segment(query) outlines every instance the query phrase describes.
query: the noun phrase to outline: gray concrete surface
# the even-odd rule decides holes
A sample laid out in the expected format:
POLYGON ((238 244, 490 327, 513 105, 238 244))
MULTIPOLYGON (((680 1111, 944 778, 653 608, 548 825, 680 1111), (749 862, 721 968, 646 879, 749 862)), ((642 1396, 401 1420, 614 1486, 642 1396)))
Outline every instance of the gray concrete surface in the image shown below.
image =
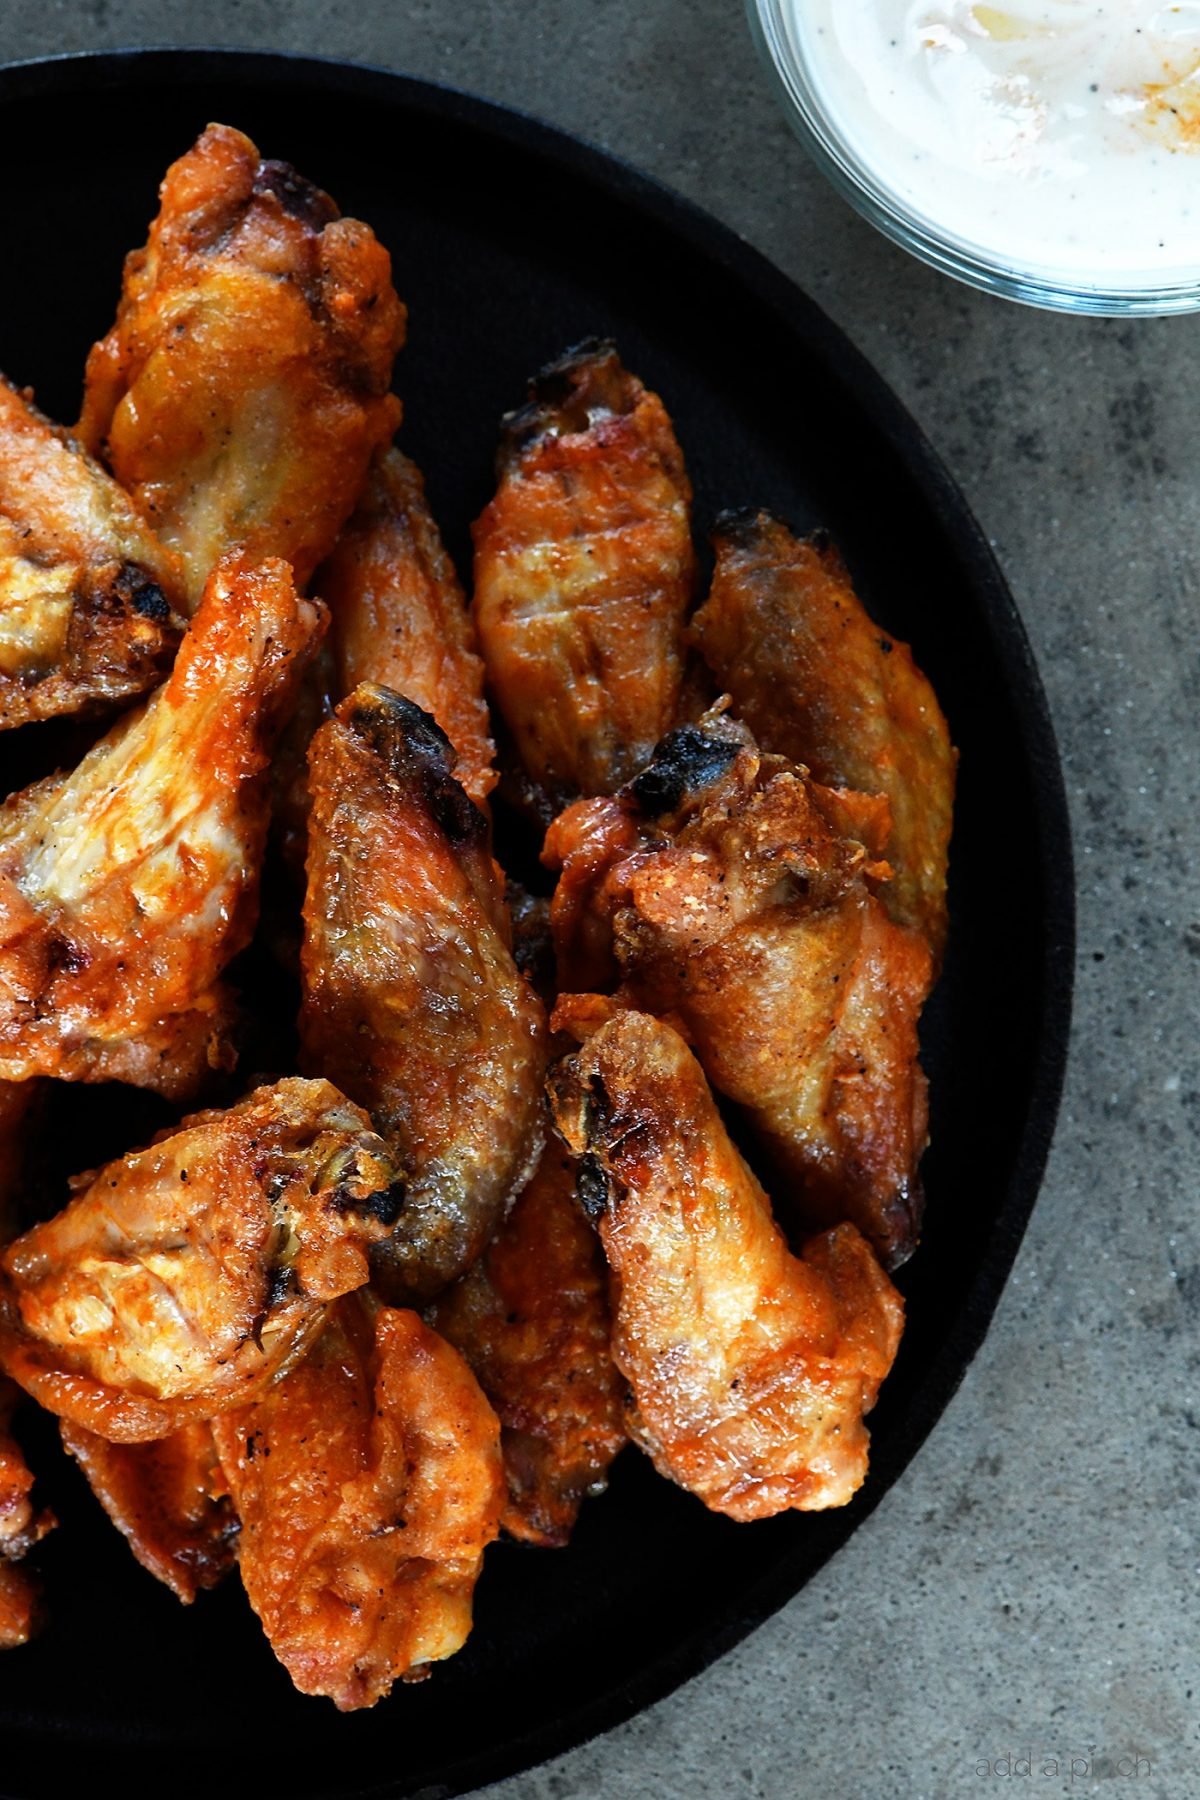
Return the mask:
MULTIPOLYGON (((1200 1792, 1197 1480, 1200 1126, 1197 989, 1200 984, 1200 754, 1200 319, 1129 324, 1056 319, 975 295, 928 272, 874 235, 821 183, 777 114, 735 0, 482 0, 465 5, 211 0, 203 10, 128 0, 2 0, 0 59, 137 42, 213 43, 333 53, 451 82, 542 116, 616 151, 711 208, 802 283, 875 361, 954 467, 1008 574, 1035 645, 1064 752, 1077 843, 1080 915, 1077 1017, 1066 1101, 1042 1199, 986 1346, 919 1459, 841 1556, 781 1614, 714 1669, 632 1723, 536 1772, 492 1789, 492 1800, 643 1797, 912 1800, 1018 1792, 1184 1800, 1200 1792), (1075 1763, 1073 1774, 1042 1774, 1047 1757, 1075 1763)), ((999 861, 997 880, 1020 880, 1019 862, 999 861)))

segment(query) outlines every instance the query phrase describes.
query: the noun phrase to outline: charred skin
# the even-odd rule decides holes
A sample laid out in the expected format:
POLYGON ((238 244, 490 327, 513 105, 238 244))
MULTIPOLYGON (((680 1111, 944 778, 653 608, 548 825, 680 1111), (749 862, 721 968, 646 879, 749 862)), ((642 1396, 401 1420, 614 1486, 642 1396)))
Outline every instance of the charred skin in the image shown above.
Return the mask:
POLYGON ((54 776, 10 797, 0 809, 0 1079, 24 1080, 36 1075, 144 1081, 172 1093, 187 1092, 189 1076, 228 1061, 223 1035, 230 1004, 214 987, 227 962, 248 943, 256 919, 259 871, 267 826, 266 774, 274 739, 324 622, 320 608, 296 598, 285 564, 271 562, 253 570, 234 557, 217 567, 168 681, 148 702, 115 725, 70 774, 54 776))
POLYGON ((420 472, 408 458, 393 448, 376 458, 363 498, 321 572, 316 586, 331 610, 331 642, 339 697, 367 682, 399 692, 433 716, 455 749, 455 777, 473 801, 481 805, 495 785, 494 752, 483 691, 484 674, 463 592, 429 509, 420 472))
POLYGON ((610 1322, 605 1266, 595 1234, 576 1199, 576 1168, 557 1140, 547 1143, 537 1170, 481 1259, 434 1305, 430 1322, 465 1356, 499 1418, 508 1494, 502 1526, 513 1537, 547 1547, 567 1543, 585 1496, 604 1486, 610 1464, 627 1439, 622 1416, 624 1387, 609 1350, 610 1322))
POLYGON ((917 1243, 923 1200, 917 1169, 927 1138, 927 1088, 919 1057, 918 1021, 933 978, 930 951, 922 935, 892 923, 870 886, 887 871, 875 858, 887 830, 887 813, 871 797, 826 790, 780 758, 761 755, 745 727, 717 716, 676 732, 618 801, 579 805, 559 821, 550 846, 565 866, 553 910, 561 980, 600 964, 599 947, 606 945, 628 1003, 680 1021, 714 1085, 745 1109, 798 1216, 808 1228, 853 1221, 890 1268, 905 1260, 917 1243))
POLYGON ((504 1490, 497 1421, 462 1358, 411 1312, 367 1308, 352 1300, 338 1305, 309 1357, 252 1406, 220 1417, 213 1426, 226 1480, 242 1526, 237 1552, 243 1584, 274 1651, 301 1692, 327 1696, 343 1711, 370 1707, 399 1679, 414 1680, 461 1647, 470 1629, 473 1592, 486 1546, 496 1537, 504 1490))
POLYGON ((695 577, 689 521, 691 492, 677 441, 662 402, 623 368, 612 345, 581 345, 536 378, 528 405, 505 420, 497 494, 475 525, 475 618, 489 682, 547 823, 563 804, 580 795, 611 794, 647 760, 656 742, 676 720, 683 676, 682 631, 695 577))
POLYGON ((146 1443, 253 1398, 303 1355, 320 1332, 330 1303, 368 1280, 368 1251, 392 1229, 404 1198, 396 1167, 365 1114, 326 1082, 293 1078, 260 1089, 229 1111, 197 1114, 150 1146, 79 1180, 79 1190, 65 1210, 15 1241, 0 1260, 0 1366, 48 1410, 116 1444, 146 1443))
POLYGON ((894 921, 922 932, 940 964, 947 929, 946 882, 957 757, 932 686, 914 663, 909 646, 877 627, 861 605, 840 554, 823 533, 799 541, 771 514, 725 514, 715 532, 716 566, 711 592, 690 630, 719 683, 766 750, 808 767, 819 782, 887 796, 893 827, 885 850, 893 876, 879 892, 894 921))
POLYGON ((585 1033, 583 1048, 553 1071, 552 1094, 559 1129, 589 1169, 588 1186, 611 1276, 614 1319, 612 1354, 631 1387, 630 1432, 661 1472, 720 1512, 739 1520, 845 1504, 866 1477, 868 1437, 863 1421, 895 1356, 902 1325, 902 1301, 853 1226, 846 1224, 808 1242, 798 1258, 790 1253, 763 1191, 728 1139, 700 1067, 674 1029, 641 1013, 623 1013, 585 996, 559 1003, 554 1026, 585 1033))
POLYGON ((33 1477, 11 1429, 12 1414, 20 1397, 18 1389, 0 1374, 0 1650, 18 1647, 33 1637, 41 1622, 40 1586, 34 1573, 21 1565, 26 1554, 57 1522, 52 1512, 36 1509, 32 1501, 33 1477))
POLYGON ((43 418, 21 393, 0 376, 0 730, 63 715, 96 712, 141 695, 158 684, 168 670, 181 634, 182 574, 175 558, 158 544, 122 490, 90 457, 43 418))
POLYGON ((65 1418, 59 1423, 64 1447, 78 1461, 97 1500, 126 1540, 136 1560, 187 1605, 199 1591, 214 1587, 235 1564, 238 1522, 220 1472, 210 1423, 197 1419, 157 1442, 115 1445, 65 1418))
POLYGON ((430 716, 391 691, 363 685, 344 701, 314 740, 309 764, 312 799, 304 925, 301 1039, 305 1067, 326 1074, 366 1107, 405 1168, 408 1186, 399 1226, 373 1260, 375 1282, 390 1302, 429 1299, 470 1267, 535 1163, 541 1145, 541 1087, 545 1057, 543 1008, 512 960, 501 878, 489 851, 487 822, 450 773, 448 742, 430 716))
POLYGON ((285 164, 262 160, 251 140, 226 126, 212 125, 168 172, 160 190, 161 206, 145 247, 127 257, 116 323, 90 354, 80 436, 93 455, 102 456, 164 543, 181 557, 193 608, 218 557, 239 547, 255 562, 274 555, 287 559, 302 590, 354 507, 375 450, 390 440, 399 421, 399 402, 389 392, 393 360, 404 339, 405 312, 393 289, 389 257, 364 223, 339 217, 335 203, 285 164))

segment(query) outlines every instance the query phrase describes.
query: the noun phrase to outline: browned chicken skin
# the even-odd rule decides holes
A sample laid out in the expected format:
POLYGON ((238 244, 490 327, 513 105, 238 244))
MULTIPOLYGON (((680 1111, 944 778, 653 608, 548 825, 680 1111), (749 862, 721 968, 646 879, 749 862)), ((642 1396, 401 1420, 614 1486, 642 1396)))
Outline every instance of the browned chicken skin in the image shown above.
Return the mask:
POLYGON ((504 1492, 497 1421, 463 1359, 412 1312, 366 1308, 353 1300, 336 1308, 310 1356, 254 1404, 215 1421, 216 1442, 242 1529, 237 1550, 243 1582, 272 1647, 302 1693, 327 1695, 341 1711, 371 1706, 400 1678, 416 1679, 461 1647, 470 1630, 472 1597, 484 1550, 496 1536, 504 1492))
POLYGON ((102 455, 163 541, 182 557, 191 604, 197 603, 212 567, 227 550, 240 547, 254 560, 283 556, 302 590, 354 506, 375 449, 389 441, 399 421, 399 403, 389 392, 393 360, 403 341, 405 314, 392 286, 389 257, 364 223, 339 217, 334 202, 284 163, 264 161, 248 137, 223 125, 210 125, 190 151, 168 170, 147 245, 127 258, 117 322, 90 354, 80 434, 93 454, 102 455))
POLYGON ((159 1441, 116 1445, 65 1418, 59 1423, 65 1448, 79 1462, 98 1501, 127 1542, 137 1561, 188 1605, 200 1590, 214 1587, 234 1565, 238 1525, 217 1460, 210 1423, 196 1419, 159 1441))
POLYGON ((109 707, 154 688, 168 670, 182 627, 175 609, 181 600, 182 578, 176 559, 157 543, 123 491, 96 463, 46 421, 19 392, 0 376, 0 731, 40 719, 109 707))
POLYGON ((541 1143, 541 1086, 545 1055, 543 1009, 512 958, 500 875, 489 853, 487 822, 450 774, 450 746, 429 715, 391 691, 364 685, 348 698, 315 737, 310 757, 311 814, 302 965, 304 996, 300 1025, 305 1066, 336 1081, 368 1110, 406 1168, 407 1201, 396 1231, 373 1260, 376 1281, 388 1299, 429 1298, 470 1266, 532 1169, 541 1143))
POLYGON ((426 502, 422 477, 415 465, 395 448, 377 457, 360 503, 315 584, 331 611, 331 640, 339 697, 366 681, 395 690, 432 715, 455 749, 455 777, 473 801, 482 803, 495 785, 494 752, 483 690, 484 674, 463 592, 426 502))
POLYGON ((695 576, 689 521, 691 492, 678 444, 662 401, 623 368, 613 346, 587 343, 544 371, 532 385, 529 404, 505 420, 497 494, 475 525, 475 617, 490 685, 539 800, 543 823, 574 796, 611 793, 646 761, 659 737, 675 722, 683 675, 682 630, 695 576))
POLYGON ((614 1359, 632 1387, 631 1434, 663 1473, 717 1510, 739 1520, 845 1504, 865 1479, 869 1438, 862 1421, 894 1359, 902 1326, 902 1301, 853 1226, 845 1224, 807 1243, 798 1259, 789 1252, 763 1191, 728 1139, 701 1070, 676 1031, 645 1014, 614 1012, 608 1003, 583 996, 560 1003, 553 1023, 586 1036, 582 1049, 557 1067, 552 1082, 557 1121, 572 1149, 585 1159, 583 1189, 594 1212, 612 1275, 614 1359))
POLYGON ((118 1444, 163 1438, 182 1424, 248 1401, 297 1360, 320 1332, 329 1303, 367 1282, 369 1248, 391 1230, 403 1201, 396 1168, 366 1116, 326 1082, 293 1078, 260 1089, 229 1111, 198 1114, 152 1144, 89 1176, 64 1212, 15 1241, 0 1260, 0 1365, 47 1409, 118 1444))
POLYGON ((57 1522, 51 1512, 36 1510, 31 1498, 34 1478, 11 1431, 11 1419, 20 1391, 0 1374, 0 1649, 15 1648, 27 1642, 41 1623, 40 1588, 34 1573, 21 1565, 23 1557, 57 1522))
POLYGON ((620 801, 580 804, 558 822, 551 848, 566 861, 554 920, 564 937, 559 976, 595 961, 594 945, 580 949, 579 900, 583 899, 592 940, 602 940, 605 925, 630 1003, 681 1021, 714 1085, 745 1108, 810 1226, 853 1221, 892 1267, 916 1246, 922 1202, 917 1169, 927 1136, 926 1082, 918 1061, 917 1022, 933 976, 926 940, 890 921, 866 877, 885 871, 861 839, 844 835, 851 823, 869 837, 883 822, 870 799, 825 790, 780 758, 761 755, 745 729, 717 716, 671 734, 620 801), (581 844, 582 870, 577 880, 572 867, 573 843, 581 844), (624 849, 631 822, 641 831, 634 849, 624 849), (606 870, 596 846, 615 850, 606 870))
POLYGON ((501 1524, 510 1535, 540 1545, 567 1543, 585 1495, 603 1487, 610 1463, 627 1439, 622 1421, 624 1385, 612 1361, 606 1274, 596 1237, 576 1199, 575 1164, 556 1140, 548 1143, 535 1174, 481 1259, 431 1310, 431 1323, 465 1355, 499 1418, 509 1498, 501 1524))
POLYGON ((910 647, 876 627, 860 603, 840 554, 822 533, 800 541, 768 513, 726 515, 715 532, 717 563, 710 596, 693 621, 692 633, 722 688, 765 749, 807 766, 823 784, 887 795, 893 824, 886 851, 893 875, 880 894, 892 919, 923 932, 939 963, 946 935, 946 878, 957 756, 932 686, 913 662, 910 647))
POLYGON ((12 796, 0 809, 0 1078, 25 1079, 33 1075, 136 1080, 174 1092, 187 1089, 187 1057, 201 1069, 225 1059, 215 1041, 228 1019, 229 1003, 213 986, 225 965, 250 938, 256 915, 259 867, 267 824, 266 768, 275 731, 323 621, 314 604, 296 599, 286 566, 276 561, 251 570, 235 557, 217 567, 168 681, 143 707, 123 717, 70 774, 54 776, 12 796))

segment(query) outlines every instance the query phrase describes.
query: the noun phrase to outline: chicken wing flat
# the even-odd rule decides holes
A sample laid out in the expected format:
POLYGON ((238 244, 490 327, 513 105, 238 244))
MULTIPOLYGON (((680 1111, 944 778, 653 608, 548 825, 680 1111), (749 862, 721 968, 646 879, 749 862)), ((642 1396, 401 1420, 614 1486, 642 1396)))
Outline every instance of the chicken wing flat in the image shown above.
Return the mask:
POLYGON ((624 369, 612 344, 588 343, 549 367, 533 382, 528 405, 505 419, 497 493, 475 525, 475 616, 489 682, 534 788, 540 792, 543 823, 574 796, 611 793, 647 760, 658 738, 675 722, 683 675, 682 630, 693 587, 694 558, 689 521, 691 492, 678 443, 662 401, 624 369))
POLYGON ((612 1360, 606 1271, 596 1237, 577 1200, 575 1164, 556 1140, 547 1145, 536 1172, 482 1258, 433 1308, 430 1321, 466 1358, 498 1416, 509 1497, 501 1523, 510 1536, 550 1547, 567 1543, 584 1497, 604 1487, 609 1465, 626 1440, 622 1416, 624 1385, 612 1360))
POLYGON ((316 583, 331 612, 331 638, 340 696, 367 682, 394 689, 432 715, 455 749, 455 776, 473 801, 482 803, 495 785, 494 752, 483 691, 484 673, 464 595, 426 502, 422 476, 410 460, 393 448, 376 460, 364 495, 316 583))
POLYGON ((183 627, 175 611, 183 589, 177 560, 158 544, 118 485, 86 453, 51 426, 15 388, 0 376, 0 731, 50 717, 96 710, 139 695, 158 684, 168 668, 183 627))
POLYGON ((195 1419, 163 1439, 148 1443, 115 1445, 65 1418, 60 1424, 64 1447, 79 1463, 98 1501, 126 1540, 138 1562, 188 1605, 200 1590, 214 1587, 234 1565, 238 1524, 218 1463, 210 1423, 195 1419))
POLYGON ((375 1279, 389 1301, 430 1298, 472 1264, 535 1164, 542 1138, 541 1088, 545 1057, 543 1008, 512 959, 501 877, 489 853, 487 821, 450 774, 450 746, 434 721, 415 704, 385 689, 363 685, 344 701, 315 737, 310 756, 311 812, 302 958, 301 1038, 305 1067, 334 1081, 366 1108, 406 1169, 406 1202, 397 1229, 373 1260, 375 1279))
POLYGON ((629 1431, 662 1472, 718 1511, 744 1521, 791 1509, 812 1510, 845 1504, 865 1479, 869 1438, 863 1422, 894 1359, 902 1327, 902 1301, 856 1230, 848 1223, 813 1239, 794 1257, 773 1220, 768 1198, 727 1137, 703 1074, 678 1032, 645 1014, 619 1012, 605 1020, 605 1006, 588 997, 561 1003, 554 1023, 591 1032, 579 1053, 560 1064, 552 1077, 556 1117, 571 1148, 584 1159, 585 1186, 612 1274, 614 1314, 613 1357, 633 1389, 629 1431))
POLYGON ((147 245, 126 260, 122 297, 113 329, 91 352, 80 432, 89 450, 104 459, 163 541, 182 557, 190 601, 198 601, 212 567, 226 551, 241 547, 255 562, 276 555, 289 561, 300 589, 327 553, 358 498, 373 452, 393 437, 400 404, 389 392, 393 360, 404 339, 405 312, 391 284, 390 260, 366 224, 340 217, 332 200, 284 163, 263 161, 251 140, 229 127, 213 124, 166 174, 147 245))
POLYGON ((11 1431, 12 1415, 20 1390, 0 1376, 0 1649, 15 1648, 27 1642, 40 1624, 40 1587, 33 1573, 20 1565, 27 1552, 57 1523, 52 1512, 36 1510, 31 1498, 34 1478, 11 1431))
POLYGON ((710 596, 693 621, 692 634, 722 687, 765 748, 808 767, 821 783, 887 795, 893 825, 886 851, 893 877, 881 892, 891 918, 924 932, 939 962, 946 935, 946 879, 957 757, 932 686, 914 663, 909 646, 876 627, 859 601, 841 556, 823 533, 799 541, 771 514, 726 514, 715 532, 716 568, 710 596))
POLYGON ((235 557, 217 567, 168 681, 142 707, 120 720, 71 773, 54 776, 11 797, 0 809, 0 1078, 22 1080, 38 1074, 147 1080, 179 1091, 182 1053, 209 1061, 227 1002, 211 992, 223 967, 249 940, 256 914, 259 867, 267 825, 266 770, 275 731, 324 618, 319 609, 295 596, 286 565, 273 561, 253 570, 235 557), (130 1046, 146 1032, 155 1038, 148 1055, 130 1046))
MULTIPOLYGON (((871 860, 871 846, 845 833, 851 822, 868 835, 882 823, 872 800, 826 790, 782 759, 761 754, 745 729, 716 715, 671 734, 622 799, 640 818, 644 842, 601 875, 593 864, 597 835, 581 806, 564 820, 555 840, 570 895, 571 834, 581 840, 594 920, 611 919, 612 946, 630 1003, 681 1021, 714 1085, 744 1108, 811 1227, 852 1220, 893 1267, 915 1248, 923 1201, 917 1171, 927 1135, 927 1088, 919 1062, 918 1019, 933 976, 926 939, 892 922, 868 886, 868 875, 887 868, 871 860)), ((620 842, 606 810, 599 835, 620 842)))
POLYGON ((181 1425, 248 1401, 304 1353, 321 1329, 329 1303, 368 1280, 368 1248, 391 1229, 404 1198, 395 1165, 365 1115, 326 1082, 291 1079, 258 1090, 229 1111, 197 1114, 153 1144, 79 1180, 86 1183, 59 1215, 17 1239, 0 1259, 0 1365, 47 1409, 115 1443, 138 1443, 167 1436, 181 1425))
POLYGON ((373 1316, 353 1301, 337 1307, 309 1358, 253 1405, 217 1419, 214 1430, 226 1478, 242 1525, 237 1552, 244 1586, 274 1651, 301 1692, 328 1696, 341 1711, 370 1707, 400 1678, 416 1679, 462 1646, 471 1627, 473 1592, 486 1546, 496 1537, 504 1490, 497 1421, 463 1359, 412 1312, 379 1308, 373 1316))

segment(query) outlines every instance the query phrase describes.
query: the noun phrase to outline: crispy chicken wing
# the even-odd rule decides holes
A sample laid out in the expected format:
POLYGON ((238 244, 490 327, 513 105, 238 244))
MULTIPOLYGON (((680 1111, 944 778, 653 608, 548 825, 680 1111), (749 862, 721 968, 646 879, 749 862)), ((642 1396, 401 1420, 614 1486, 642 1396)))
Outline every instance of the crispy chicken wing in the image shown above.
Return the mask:
POLYGON ((210 125, 190 151, 170 168, 160 190, 161 206, 145 247, 127 257, 117 322, 89 357, 81 434, 91 452, 103 456, 164 542, 180 553, 193 606, 217 560, 228 550, 242 547, 250 558, 284 557, 302 590, 353 508, 375 449, 390 440, 399 419, 399 403, 389 392, 394 355, 403 343, 405 314, 392 286, 389 256, 364 223, 339 217, 333 201, 284 163, 263 161, 249 138, 223 125, 210 125))
POLYGON ((391 691, 363 685, 342 703, 314 740, 310 758, 311 814, 302 966, 304 995, 300 1026, 305 1066, 334 1080, 366 1107, 404 1164, 408 1181, 405 1209, 395 1232, 372 1260, 376 1279, 389 1300, 431 1297, 475 1261, 507 1205, 528 1177, 540 1148, 544 1029, 543 1008, 512 960, 501 878, 489 852, 486 820, 450 774, 448 742, 429 715, 391 691))
POLYGON ((145 705, 118 722, 71 773, 52 777, 11 797, 0 809, 0 1079, 52 1074, 88 1079, 133 1079, 179 1091, 187 1053, 204 1066, 224 1059, 213 1040, 228 1012, 228 1000, 212 991, 222 968, 250 937, 256 913, 258 873, 267 821, 265 773, 275 730, 323 620, 317 607, 296 599, 286 566, 278 562, 251 569, 235 557, 218 566, 168 681, 145 705))
POLYGON ((97 1499, 126 1540, 138 1562, 188 1605, 199 1591, 214 1587, 234 1564, 238 1523, 221 1474, 209 1422, 197 1419, 155 1442, 114 1445, 75 1422, 65 1419, 59 1422, 64 1446, 80 1465, 97 1499))
POLYGON ((242 1526, 238 1554, 243 1583, 274 1651, 302 1693, 327 1695, 341 1711, 371 1706, 400 1678, 415 1679, 461 1647, 470 1630, 473 1592, 486 1546, 495 1538, 504 1494, 497 1421, 462 1358, 413 1313, 343 1302, 307 1360, 254 1404, 214 1421, 218 1450, 242 1526))
POLYGON ((894 1359, 902 1327, 902 1301, 853 1226, 845 1224, 807 1243, 798 1259, 790 1253, 763 1191, 728 1139, 701 1070, 676 1031, 642 1013, 614 1013, 587 997, 561 1002, 554 1024, 594 1033, 552 1076, 557 1121, 572 1149, 585 1159, 583 1183, 611 1269, 614 1312, 613 1357, 632 1387, 631 1434, 662 1472, 718 1511, 744 1521, 791 1509, 812 1510, 846 1503, 865 1478, 869 1437, 862 1421, 894 1359))
POLYGON ((472 800, 481 804, 495 785, 494 753, 483 689, 484 675, 463 593, 426 502, 422 478, 414 463, 393 448, 376 459, 364 496, 319 577, 316 587, 331 609, 331 636, 340 696, 366 681, 391 688, 431 713, 455 749, 455 776, 472 800))
POLYGON ((365 1114, 326 1082, 292 1078, 258 1090, 228 1112, 199 1113, 152 1144, 88 1176, 64 1212, 15 1241, 0 1260, 0 1365, 47 1409, 118 1444, 162 1438, 184 1423, 248 1401, 302 1355, 320 1331, 329 1303, 367 1281, 369 1247, 391 1230, 403 1200, 396 1167, 365 1114))
POLYGON ((55 716, 96 710, 141 694, 158 684, 169 667, 182 627, 175 610, 182 596, 182 576, 176 559, 158 544, 118 485, 74 443, 51 427, 22 394, 0 376, 0 730, 55 716))
POLYGON ((917 1168, 927 1133, 926 1082, 919 1064, 918 1020, 933 974, 925 938, 892 922, 868 887, 867 874, 886 872, 851 826, 869 838, 884 822, 871 799, 826 790, 780 758, 761 755, 745 729, 716 715, 671 734, 621 801, 641 825, 642 844, 622 857, 609 802, 590 803, 601 818, 599 835, 581 806, 560 823, 554 848, 567 857, 565 919, 571 928, 571 839, 580 841, 594 931, 611 919, 611 942, 630 1002, 682 1022, 713 1084, 744 1107, 812 1226, 852 1220, 893 1267, 915 1247, 922 1204, 917 1168), (594 865, 597 837, 606 835, 619 849, 606 874, 594 865))
POLYGON ((33 1573, 20 1565, 27 1552, 57 1523, 52 1512, 35 1510, 31 1497, 34 1478, 11 1431, 11 1419, 20 1391, 0 1374, 0 1649, 14 1648, 28 1641, 40 1624, 40 1587, 33 1573))
POLYGON ((800 541, 770 514, 725 515, 715 534, 717 563, 710 596, 693 621, 692 633, 723 688, 765 749, 808 767, 821 782, 887 796, 893 821, 886 854, 894 872, 881 897, 892 919, 923 931, 939 961, 946 934, 946 877, 957 759, 937 699, 906 644, 880 631, 863 609, 839 552, 822 533, 800 541))
POLYGON ((501 1524, 512 1536, 545 1546, 567 1543, 585 1495, 603 1488, 609 1465, 626 1440, 622 1419, 624 1385, 612 1361, 606 1273, 595 1235, 577 1201, 575 1164, 556 1140, 547 1145, 536 1172, 482 1258, 433 1307, 430 1321, 467 1359, 499 1417, 509 1500, 501 1524))
POLYGON ((505 419, 497 494, 475 525, 475 615, 489 681, 541 803, 543 823, 574 796, 610 793, 645 763, 659 737, 675 722, 683 675, 682 629, 695 575, 689 518, 691 492, 678 443, 661 400, 624 369, 612 345, 588 343, 548 368, 533 382, 528 405, 505 419))

